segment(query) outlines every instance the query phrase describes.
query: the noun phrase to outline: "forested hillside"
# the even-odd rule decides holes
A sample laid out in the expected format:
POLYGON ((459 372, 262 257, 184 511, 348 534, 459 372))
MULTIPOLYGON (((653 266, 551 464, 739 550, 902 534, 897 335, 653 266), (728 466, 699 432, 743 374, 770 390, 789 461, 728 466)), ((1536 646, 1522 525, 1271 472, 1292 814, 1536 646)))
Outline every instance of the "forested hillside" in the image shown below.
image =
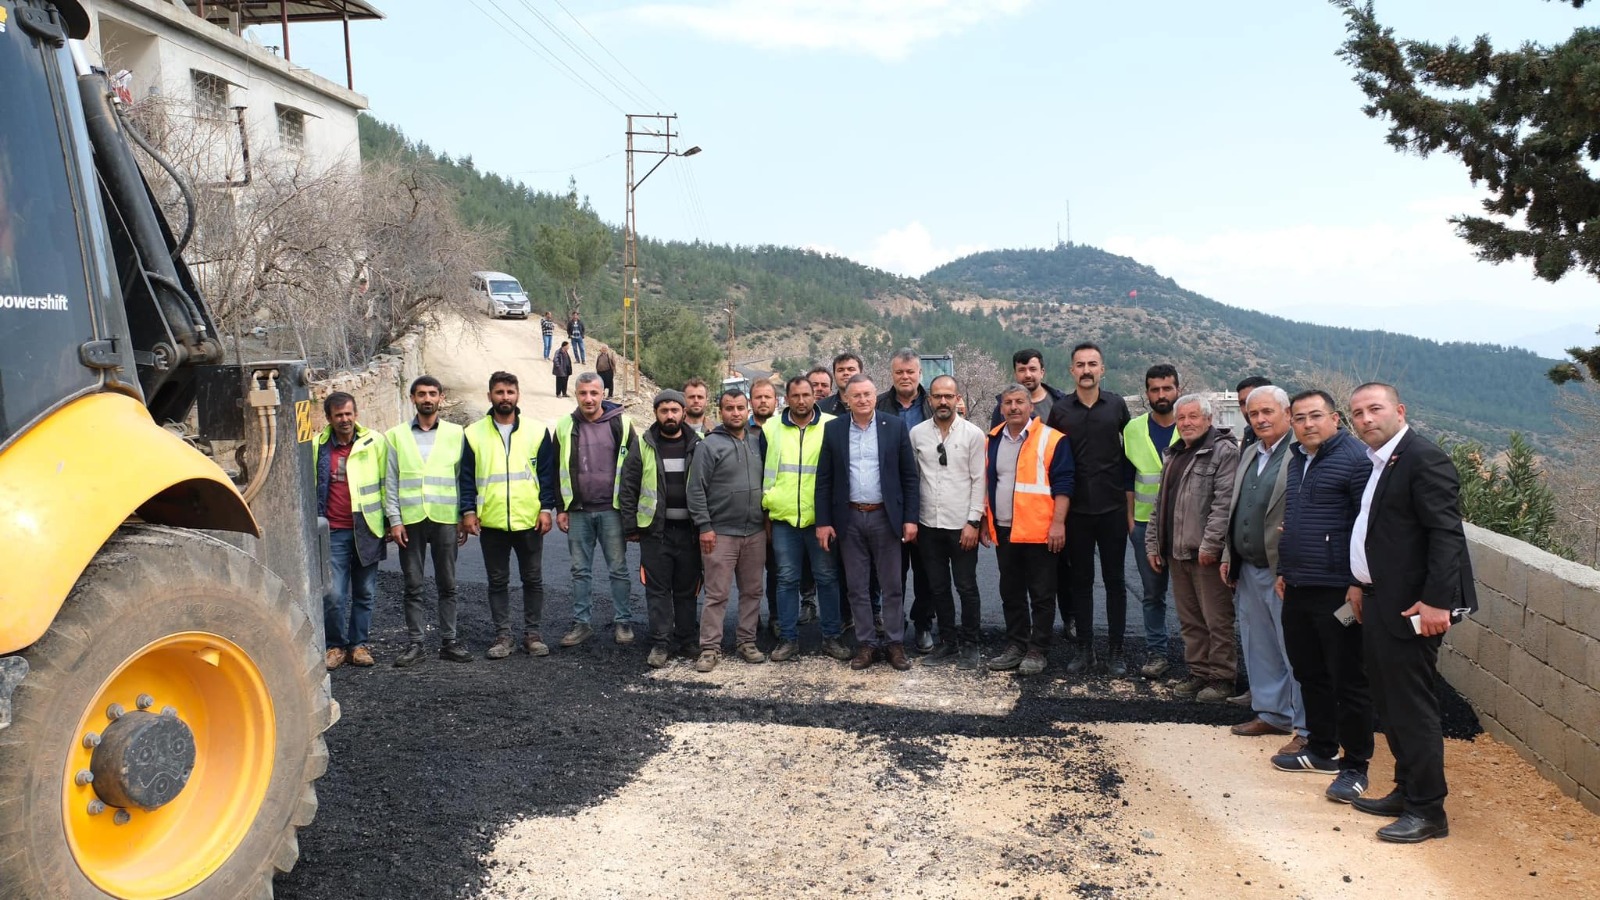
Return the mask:
MULTIPOLYGON (((1111 389, 1135 394, 1144 368, 1156 360, 1176 364, 1189 384, 1228 389, 1243 374, 1265 373, 1288 388, 1349 386, 1374 377, 1400 384, 1416 417, 1438 429, 1502 444, 1509 430, 1552 434, 1556 388, 1543 377, 1551 363, 1529 352, 1484 344, 1444 343, 1386 332, 1311 325, 1225 305, 1192 292, 1136 261, 1082 245, 980 253, 952 262, 915 281, 836 257, 794 248, 644 241, 639 244, 647 372, 653 327, 678 308, 693 311, 720 343, 726 307, 734 303, 742 348, 776 347, 787 337, 790 351, 768 350, 791 363, 826 360, 845 342, 876 355, 897 344, 936 354, 964 342, 1007 366, 1013 350, 1030 345, 1043 349, 1051 381, 1065 386, 1069 347, 1081 340, 1095 340, 1105 348, 1111 389)), ((561 290, 535 264, 532 247, 540 225, 558 226, 570 210, 564 197, 540 192, 408 140, 392 127, 365 116, 360 123, 363 158, 389 154, 426 162, 459 193, 464 218, 503 230, 504 259, 483 260, 485 268, 502 268, 521 279, 538 306, 562 310, 561 290)), ((609 266, 581 287, 586 319, 599 338, 616 339, 620 302, 621 231, 608 226, 616 248, 609 266)), ((599 222, 584 201, 578 214, 599 222)), ((752 348, 739 361, 760 355, 752 348)))

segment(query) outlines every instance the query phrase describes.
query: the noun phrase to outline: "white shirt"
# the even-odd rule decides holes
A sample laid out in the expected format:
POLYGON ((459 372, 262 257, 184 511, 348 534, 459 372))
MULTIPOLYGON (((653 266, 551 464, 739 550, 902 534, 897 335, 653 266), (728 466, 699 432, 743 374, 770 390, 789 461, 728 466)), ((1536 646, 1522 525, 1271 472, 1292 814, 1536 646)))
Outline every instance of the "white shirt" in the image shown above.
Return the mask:
POLYGON ((1360 511, 1353 527, 1350 545, 1350 556, 1351 574, 1357 583, 1365 585, 1373 583, 1365 548, 1371 505, 1376 487, 1398 443, 1409 430, 1409 426, 1404 426, 1390 440, 1377 450, 1367 448, 1366 453, 1373 465, 1362 497, 1360 511))
POLYGON ((936 418, 927 419, 911 428, 910 437, 914 456, 918 465, 921 503, 918 523, 932 528, 958 530, 967 523, 982 519, 984 504, 986 456, 986 434, 979 426, 958 416, 953 419, 948 436, 941 436, 936 418), (946 463, 941 466, 939 448, 942 444, 946 463))
POLYGON ((1257 443, 1258 451, 1256 463, 1256 474, 1259 476, 1265 469, 1273 454, 1281 443, 1287 438, 1287 434, 1281 437, 1270 446, 1266 446, 1264 442, 1258 441, 1257 443))

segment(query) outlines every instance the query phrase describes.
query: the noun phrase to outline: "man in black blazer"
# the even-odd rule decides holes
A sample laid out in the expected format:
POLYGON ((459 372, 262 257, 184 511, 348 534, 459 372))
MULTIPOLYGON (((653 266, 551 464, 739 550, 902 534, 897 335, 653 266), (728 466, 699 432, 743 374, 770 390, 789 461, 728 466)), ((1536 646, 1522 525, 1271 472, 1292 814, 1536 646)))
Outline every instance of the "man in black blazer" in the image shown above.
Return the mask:
POLYGON ((1459 505, 1459 480, 1451 459, 1438 446, 1409 429, 1397 390, 1389 384, 1369 383, 1357 388, 1351 398, 1352 423, 1374 465, 1351 536, 1351 570, 1354 581, 1364 587, 1362 602, 1353 606, 1363 625, 1365 658, 1376 712, 1395 760, 1395 789, 1383 798, 1357 798, 1352 805, 1366 813, 1395 817, 1397 821, 1378 830, 1379 839, 1410 844, 1449 834, 1444 802, 1447 793, 1436 665, 1441 639, 1452 623, 1452 612, 1471 613, 1478 607, 1459 505))
POLYGON ((905 421, 875 410, 876 390, 870 378, 860 374, 849 379, 843 394, 850 413, 824 424, 822 452, 818 464, 815 499, 817 540, 825 551, 838 543, 859 647, 850 664, 855 671, 869 668, 879 650, 869 589, 873 572, 881 588, 886 645, 881 648, 893 668, 903 671, 910 667, 903 648, 904 617, 901 572, 903 545, 915 541, 920 507, 919 478, 905 421))

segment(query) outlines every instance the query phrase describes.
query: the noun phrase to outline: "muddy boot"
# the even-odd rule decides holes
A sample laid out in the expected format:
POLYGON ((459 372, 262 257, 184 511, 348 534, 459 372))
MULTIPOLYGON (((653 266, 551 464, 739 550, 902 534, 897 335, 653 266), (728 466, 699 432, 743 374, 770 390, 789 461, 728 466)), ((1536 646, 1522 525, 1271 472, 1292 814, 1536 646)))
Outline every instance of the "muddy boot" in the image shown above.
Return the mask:
POLYGON ((647 664, 652 668, 662 668, 666 666, 668 662, 669 656, 668 647, 664 644, 655 644, 651 649, 647 658, 647 664))

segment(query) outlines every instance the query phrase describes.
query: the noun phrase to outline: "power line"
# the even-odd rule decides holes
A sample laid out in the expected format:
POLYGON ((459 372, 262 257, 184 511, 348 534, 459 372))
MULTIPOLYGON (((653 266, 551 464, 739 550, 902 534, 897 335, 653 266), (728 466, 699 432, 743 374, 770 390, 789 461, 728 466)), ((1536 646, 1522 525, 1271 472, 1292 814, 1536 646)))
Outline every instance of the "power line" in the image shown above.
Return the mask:
POLYGON ((484 0, 509 21, 528 36, 539 49, 536 50, 478 4, 478 0, 469 0, 469 3, 487 18, 553 68, 559 65, 567 75, 598 98, 618 111, 625 114, 623 108, 576 72, 571 66, 557 56, 515 18, 511 16, 494 0, 484 0))
POLYGON ((653 98, 659 103, 662 109, 670 109, 671 105, 655 92, 617 57, 559 0, 553 0, 558 7, 624 72, 628 75, 653 98))
POLYGON ((585 51, 575 43, 553 22, 526 0, 519 0, 522 6, 560 39, 567 46, 613 86, 622 93, 628 101, 641 107, 647 105, 640 97, 599 64, 585 51))
POLYGON ((564 174, 581 170, 598 164, 622 155, 625 151, 616 151, 590 161, 566 168, 562 168, 542 170, 523 170, 501 173, 505 175, 529 175, 564 174))

